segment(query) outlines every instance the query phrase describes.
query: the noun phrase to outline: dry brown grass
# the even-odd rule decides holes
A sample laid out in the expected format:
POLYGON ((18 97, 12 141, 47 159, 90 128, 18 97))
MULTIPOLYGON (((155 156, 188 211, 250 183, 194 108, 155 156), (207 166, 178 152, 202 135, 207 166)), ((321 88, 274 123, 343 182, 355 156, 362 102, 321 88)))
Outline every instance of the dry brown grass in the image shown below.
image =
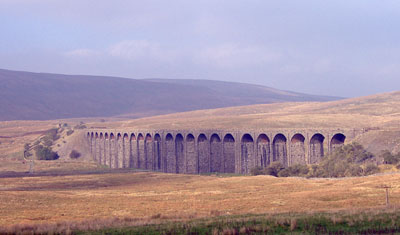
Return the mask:
POLYGON ((248 128, 252 129, 263 128, 371 128, 398 129, 400 122, 400 92, 388 93, 365 97, 356 98, 330 102, 308 102, 288 103, 266 104, 245 106, 186 112, 125 121, 106 123, 93 123, 92 127, 100 127, 119 128, 130 127, 134 128, 165 129, 227 129, 248 128))
POLYGON ((119 174, 77 175, 73 176, 9 178, 0 178, 0 225, 20 224, 53 223, 65 221, 77 221, 113 218, 130 218, 134 219, 147 218, 153 219, 189 218, 252 213, 310 212, 321 211, 354 210, 370 208, 379 208, 385 205, 385 192, 380 186, 384 183, 391 186, 390 200, 393 205, 400 205, 400 174, 373 176, 358 178, 336 179, 275 178, 270 176, 238 177, 228 177, 185 175, 154 173, 126 173, 119 174))

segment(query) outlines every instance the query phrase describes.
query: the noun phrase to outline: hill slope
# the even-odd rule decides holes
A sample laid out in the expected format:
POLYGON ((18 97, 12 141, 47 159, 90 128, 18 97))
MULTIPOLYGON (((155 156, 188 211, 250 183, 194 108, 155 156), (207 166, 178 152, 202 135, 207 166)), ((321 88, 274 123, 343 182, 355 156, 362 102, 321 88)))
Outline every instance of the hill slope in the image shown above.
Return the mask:
POLYGON ((128 117, 139 117, 185 111, 255 104, 295 101, 325 101, 339 99, 334 97, 317 96, 278 90, 267 87, 240 83, 224 82, 205 80, 176 80, 154 79, 141 80, 113 77, 78 75, 67 75, 0 70, 0 117, 0 121, 9 120, 39 120, 82 117, 106 117, 118 115, 128 117))
POLYGON ((102 123, 91 123, 92 127, 104 126, 111 128, 115 128, 162 129, 185 129, 189 130, 200 129, 223 129, 227 130, 244 129, 250 130, 269 129, 277 129, 281 131, 288 129, 347 129, 364 130, 355 140, 365 146, 370 151, 378 155, 381 150, 389 150, 395 153, 400 152, 400 92, 391 92, 377 95, 327 102, 293 102, 270 104, 262 104, 195 111, 157 116, 125 121, 102 123))

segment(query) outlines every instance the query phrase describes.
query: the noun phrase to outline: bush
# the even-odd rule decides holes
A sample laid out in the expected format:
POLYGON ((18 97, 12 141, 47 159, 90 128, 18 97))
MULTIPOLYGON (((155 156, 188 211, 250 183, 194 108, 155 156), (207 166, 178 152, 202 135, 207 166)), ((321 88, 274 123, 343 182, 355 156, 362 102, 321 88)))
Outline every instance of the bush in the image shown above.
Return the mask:
POLYGON ((362 173, 366 176, 367 175, 375 174, 379 172, 380 171, 379 167, 374 164, 370 164, 372 163, 368 164, 364 167, 364 173, 362 173))
POLYGON ((278 177, 287 177, 291 176, 291 173, 289 169, 284 169, 280 170, 277 174, 278 177))
POLYGON ((284 169, 284 167, 281 162, 275 161, 277 162, 272 162, 269 166, 265 168, 265 171, 264 169, 266 175, 270 175, 275 176, 277 177, 279 172, 284 169))
POLYGON ((46 134, 44 138, 48 138, 49 140, 54 141, 60 138, 60 136, 58 134, 58 130, 57 128, 53 128, 48 130, 47 129, 46 134))
POLYGON ((288 169, 290 173, 291 176, 305 176, 309 173, 309 169, 308 166, 304 165, 296 164, 297 165, 290 166, 288 169))
POLYGON ((363 148, 363 146, 357 143, 353 143, 351 144, 345 145, 335 150, 336 151, 322 159, 319 165, 315 165, 311 167, 311 171, 308 173, 308 177, 335 177, 358 176, 376 173, 380 169, 371 164, 364 167, 364 170, 361 166, 365 163, 369 161, 374 158, 374 155, 363 148))
POLYGON ((79 124, 75 126, 74 125, 74 129, 85 129, 88 127, 82 123, 80 124, 79 124))
POLYGON ((390 151, 386 150, 385 150, 381 152, 380 156, 384 161, 385 164, 395 164, 399 163, 399 154, 397 155, 393 155, 390 151))
POLYGON ((71 159, 76 159, 80 157, 81 157, 81 155, 78 151, 74 150, 72 150, 69 156, 71 159))
POLYGON ((264 174, 264 169, 262 167, 258 166, 254 168, 253 167, 250 171, 250 174, 254 176, 259 175, 264 175, 265 173, 264 174))
POLYGON ((349 177, 354 176, 362 176, 363 174, 363 170, 360 166, 355 164, 351 164, 345 172, 344 175, 345 176, 349 177))
POLYGON ((67 136, 69 136, 74 133, 74 130, 68 130, 66 133, 67 136))
POLYGON ((43 146, 44 145, 39 145, 35 147, 35 153, 38 160, 55 160, 59 158, 59 155, 55 152, 49 147, 43 146))

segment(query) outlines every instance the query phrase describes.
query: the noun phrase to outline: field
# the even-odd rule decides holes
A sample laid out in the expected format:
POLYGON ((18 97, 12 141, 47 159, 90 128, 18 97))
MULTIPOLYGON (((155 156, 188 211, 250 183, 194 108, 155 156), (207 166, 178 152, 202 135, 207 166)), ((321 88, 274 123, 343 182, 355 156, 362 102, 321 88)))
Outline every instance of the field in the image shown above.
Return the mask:
POLYGON ((383 184, 391 187, 390 192, 390 204, 395 205, 400 205, 400 177, 399 173, 356 178, 328 179, 280 178, 268 176, 222 176, 214 175, 208 176, 167 174, 144 172, 127 172, 121 173, 91 174, 56 176, 18 177, 0 178, 0 212, 0 224, 4 230, 15 224, 23 225, 48 224, 77 223, 85 221, 96 228, 101 228, 104 221, 138 221, 142 223, 157 223, 164 221, 175 221, 227 215, 290 213, 300 213, 333 212, 342 210, 381 209, 385 207, 385 192, 382 188, 383 184))
MULTIPOLYGON (((29 162, 23 159, 23 146, 36 140, 47 130, 65 123, 72 127, 83 121, 88 128, 97 127, 107 128, 180 129, 213 128, 230 129, 245 128, 249 129, 268 128, 358 128, 366 131, 355 139, 377 155, 380 150, 388 149, 395 153, 400 152, 400 93, 389 93, 380 95, 325 103, 293 103, 258 105, 180 113, 133 120, 125 120, 118 118, 102 119, 75 119, 40 121, 22 121, 0 122, 0 221, 1 231, 19 232, 25 229, 39 231, 69 231, 73 229, 107 229, 111 227, 140 226, 176 222, 201 221, 197 224, 214 223, 219 218, 240 219, 257 217, 257 221, 265 221, 257 216, 264 218, 284 214, 283 220, 290 221, 293 214, 303 216, 327 213, 330 219, 332 213, 356 213, 367 210, 378 213, 386 208, 384 185, 389 186, 391 211, 397 217, 397 207, 400 203, 400 173, 394 172, 366 177, 334 179, 277 178, 270 176, 208 175, 177 175, 126 170, 112 171, 97 165, 87 155, 78 160, 72 160, 64 156, 55 161, 35 161, 35 173, 32 177, 26 173, 29 169, 29 162)), ((73 141, 74 135, 68 136, 63 134, 54 147, 73 141)))

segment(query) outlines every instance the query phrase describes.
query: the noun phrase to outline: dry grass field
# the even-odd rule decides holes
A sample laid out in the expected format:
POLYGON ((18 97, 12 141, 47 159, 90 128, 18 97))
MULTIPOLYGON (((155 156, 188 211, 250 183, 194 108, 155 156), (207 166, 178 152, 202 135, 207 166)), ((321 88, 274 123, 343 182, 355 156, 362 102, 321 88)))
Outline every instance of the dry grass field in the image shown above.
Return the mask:
POLYGON ((399 129, 400 123, 400 92, 394 92, 330 102, 299 102, 268 104, 255 105, 195 111, 158 116, 133 120, 107 123, 94 123, 92 126, 115 128, 131 127, 135 128, 166 129, 192 129, 196 128, 203 129, 228 129, 247 128, 251 129, 264 128, 338 128, 399 129))
POLYGON ((385 194, 382 188, 383 184, 390 186, 390 202, 394 205, 400 205, 400 174, 394 174, 356 178, 330 179, 278 178, 267 176, 237 176, 229 177, 167 174, 143 172, 133 173, 101 174, 89 175, 31 177, 19 178, 0 178, 0 225, 7 226, 14 224, 54 223, 65 221, 73 221, 92 220, 112 218, 146 218, 185 219, 223 215, 294 212, 310 213, 320 211, 355 210, 373 208, 381 208, 385 206, 385 194))
MULTIPOLYGON (((71 171, 75 173, 57 176, 15 177, 0 177, 0 226, 10 226, 17 224, 34 224, 89 221, 106 225, 105 221, 109 221, 118 218, 125 220, 167 221, 228 215, 293 212, 306 213, 325 211, 352 210, 381 208, 385 206, 385 195, 381 185, 390 185, 390 200, 393 205, 400 205, 400 174, 396 173, 356 178, 334 179, 277 178, 269 176, 217 176, 181 175, 141 172, 86 174, 80 174, 79 171, 99 170, 99 166, 90 161, 68 160, 63 158, 55 161, 35 161, 35 172, 71 171)), ((109 119, 81 119, 42 121, 22 121, 0 122, 0 173, 11 172, 28 172, 29 164, 22 159, 22 150, 25 143, 31 143, 41 136, 46 130, 56 127, 62 122, 74 126, 83 120, 88 127, 121 128, 176 129, 199 129, 218 128, 222 129, 293 128, 357 128, 369 130, 355 139, 371 151, 378 152, 383 149, 388 149, 394 152, 400 151, 400 92, 324 103, 290 103, 263 105, 258 105, 180 113, 133 120, 109 119)), ((70 140, 63 136, 57 143, 70 140)))

